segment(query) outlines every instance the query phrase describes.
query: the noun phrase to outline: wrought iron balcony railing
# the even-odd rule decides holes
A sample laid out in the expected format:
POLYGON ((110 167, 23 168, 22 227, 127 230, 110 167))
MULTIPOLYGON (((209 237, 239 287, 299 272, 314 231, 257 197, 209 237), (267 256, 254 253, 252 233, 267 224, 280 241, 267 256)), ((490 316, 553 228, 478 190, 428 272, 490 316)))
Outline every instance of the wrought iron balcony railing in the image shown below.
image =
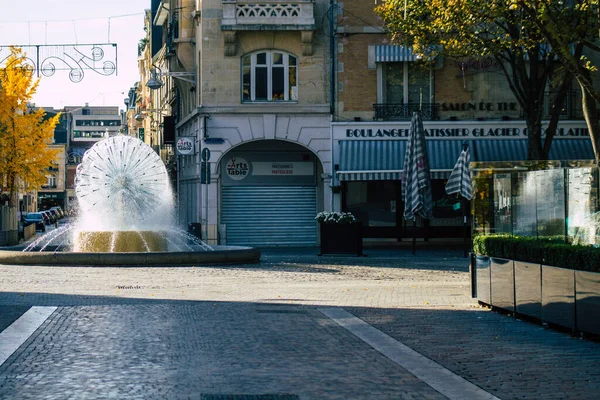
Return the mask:
POLYGON ((279 30, 281 26, 286 26, 286 29, 295 29, 299 30, 314 29, 315 24, 313 0, 222 0, 223 6, 223 17, 221 25, 223 30, 251 30, 255 29, 266 30, 279 30))
POLYGON ((373 105, 375 112, 374 120, 382 121, 403 120, 411 120, 414 111, 421 111, 422 117, 425 120, 435 120, 439 119, 439 105, 434 103, 405 103, 403 104, 375 104, 373 105))

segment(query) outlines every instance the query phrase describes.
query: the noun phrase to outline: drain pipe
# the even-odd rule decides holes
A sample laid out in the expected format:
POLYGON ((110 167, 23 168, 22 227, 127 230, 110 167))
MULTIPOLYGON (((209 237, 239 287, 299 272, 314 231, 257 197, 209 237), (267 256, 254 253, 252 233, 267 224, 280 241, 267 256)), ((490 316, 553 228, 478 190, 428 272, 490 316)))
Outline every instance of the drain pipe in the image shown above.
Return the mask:
MULTIPOLYGON (((334 170, 335 161, 334 156, 333 123, 335 120, 335 90, 336 84, 335 51, 335 39, 334 18, 335 0, 330 0, 329 15, 330 63, 330 143, 331 161, 330 165, 331 181, 331 186, 335 186, 337 177, 334 170)), ((330 197, 330 210, 335 211, 335 194, 331 190, 330 197)))

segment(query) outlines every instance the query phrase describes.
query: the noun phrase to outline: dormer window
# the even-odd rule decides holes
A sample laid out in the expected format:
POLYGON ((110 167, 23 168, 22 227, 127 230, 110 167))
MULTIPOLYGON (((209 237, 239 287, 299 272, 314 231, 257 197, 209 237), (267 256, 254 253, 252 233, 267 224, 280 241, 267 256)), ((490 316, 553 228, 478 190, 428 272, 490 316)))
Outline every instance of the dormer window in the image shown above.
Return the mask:
POLYGON ((287 53, 278 51, 263 51, 246 55, 242 59, 242 102, 263 102, 294 101, 298 101, 298 81, 297 77, 298 73, 297 57, 287 53))

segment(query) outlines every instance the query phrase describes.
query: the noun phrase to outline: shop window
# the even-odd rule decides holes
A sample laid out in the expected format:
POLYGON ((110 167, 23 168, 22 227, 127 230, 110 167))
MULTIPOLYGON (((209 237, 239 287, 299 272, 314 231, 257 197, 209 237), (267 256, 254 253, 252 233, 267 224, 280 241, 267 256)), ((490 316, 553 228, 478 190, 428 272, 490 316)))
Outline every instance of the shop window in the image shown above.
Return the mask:
POLYGON ((345 195, 345 211, 351 212, 354 216, 362 222, 364 227, 396 227, 397 196, 399 182, 391 181, 358 181, 356 182, 347 182, 347 189, 345 195))
POLYGON ((297 57, 287 53, 276 51, 264 51, 246 55, 242 59, 242 102, 259 102, 298 101, 298 72, 297 57))

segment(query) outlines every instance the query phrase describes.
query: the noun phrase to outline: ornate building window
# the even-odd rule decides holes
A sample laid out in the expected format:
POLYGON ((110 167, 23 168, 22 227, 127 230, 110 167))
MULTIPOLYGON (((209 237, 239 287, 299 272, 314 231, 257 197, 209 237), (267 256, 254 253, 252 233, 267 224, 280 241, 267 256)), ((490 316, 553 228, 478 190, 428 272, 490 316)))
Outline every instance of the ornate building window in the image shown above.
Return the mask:
POLYGON ((242 59, 242 102, 289 101, 298 101, 298 65, 297 57, 287 53, 279 51, 262 51, 246 55, 242 59))

